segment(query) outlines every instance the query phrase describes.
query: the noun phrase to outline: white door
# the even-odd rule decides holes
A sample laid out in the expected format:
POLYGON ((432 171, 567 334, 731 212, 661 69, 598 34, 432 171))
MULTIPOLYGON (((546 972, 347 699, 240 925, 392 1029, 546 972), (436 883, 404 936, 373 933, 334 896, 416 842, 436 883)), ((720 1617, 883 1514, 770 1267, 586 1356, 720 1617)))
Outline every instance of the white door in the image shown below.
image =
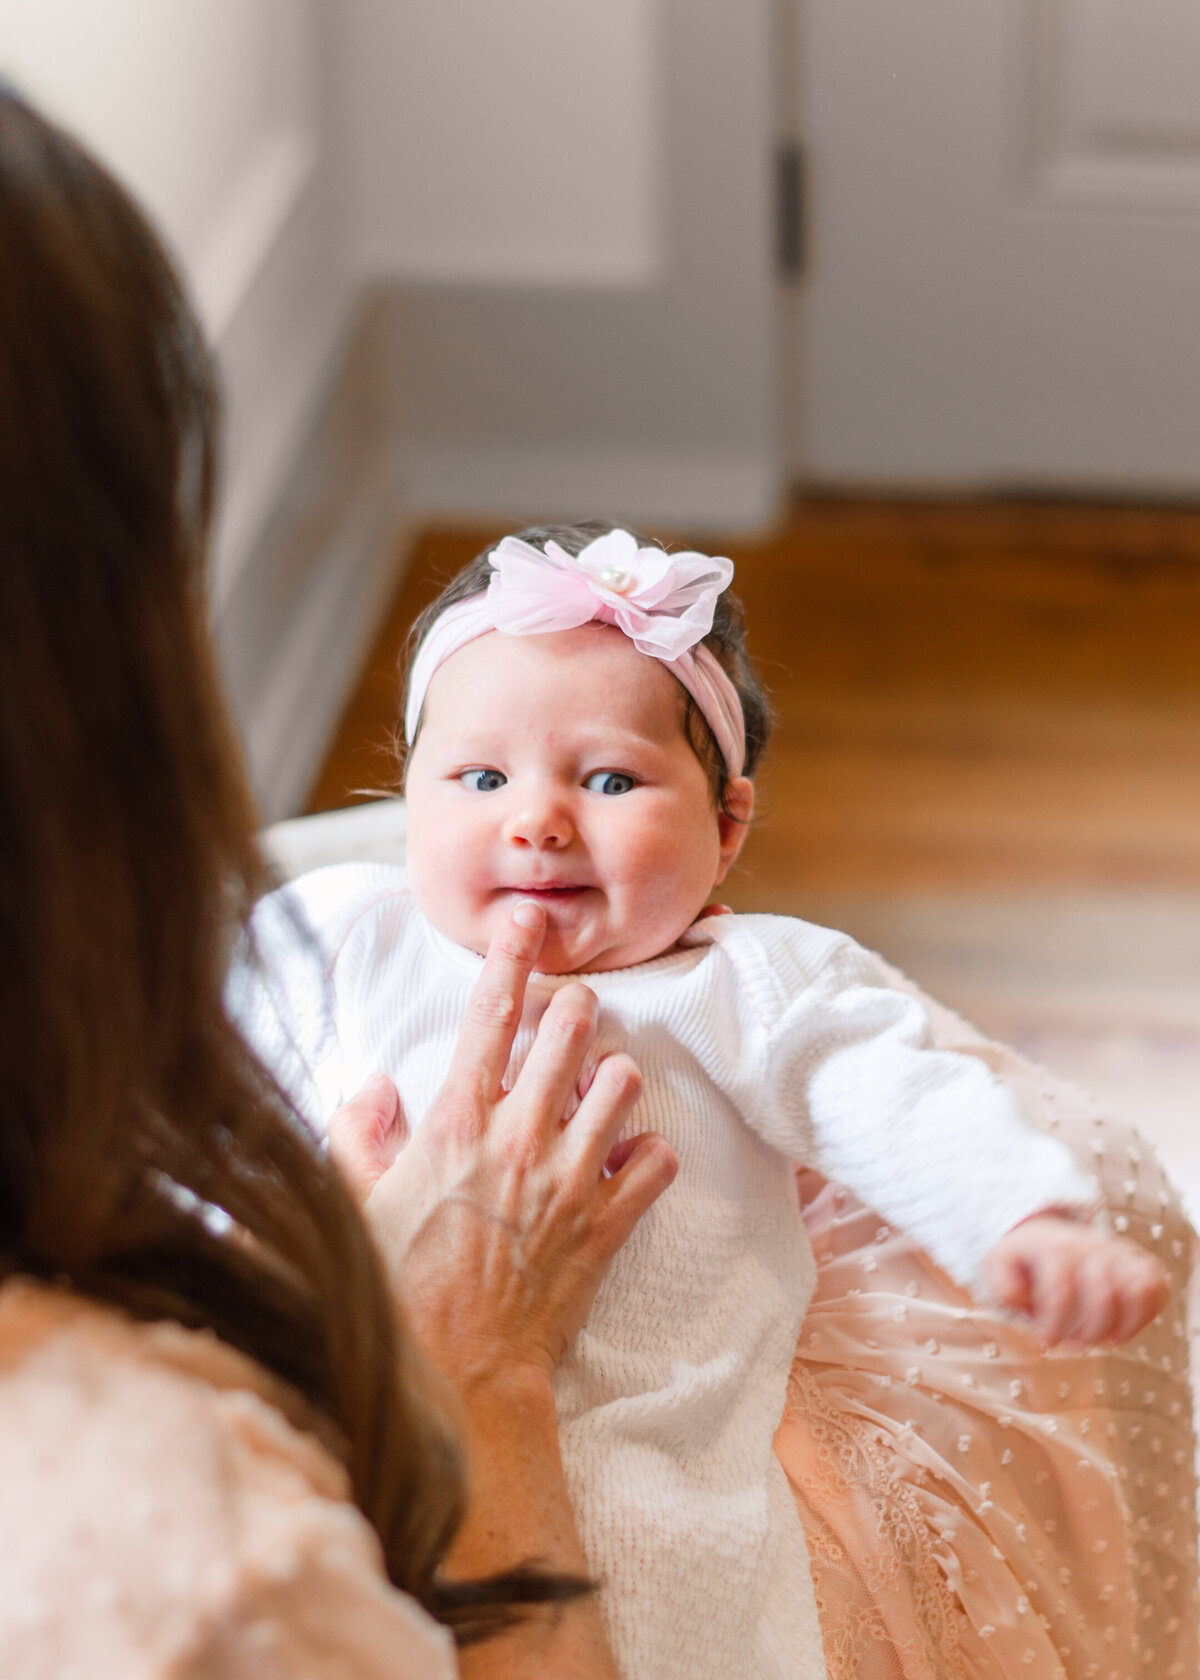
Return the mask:
POLYGON ((782 0, 798 10, 797 120, 809 166, 808 269, 797 294, 798 328, 790 371, 794 466, 810 480, 920 488, 988 486, 1194 494, 1200 491, 1200 4, 1195 0, 782 0))

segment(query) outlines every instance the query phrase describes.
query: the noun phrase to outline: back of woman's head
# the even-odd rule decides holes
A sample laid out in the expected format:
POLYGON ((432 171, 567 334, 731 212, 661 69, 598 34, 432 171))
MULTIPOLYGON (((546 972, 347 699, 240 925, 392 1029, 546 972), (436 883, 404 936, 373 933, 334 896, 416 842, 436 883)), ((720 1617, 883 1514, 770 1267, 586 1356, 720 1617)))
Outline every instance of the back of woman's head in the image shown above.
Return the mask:
POLYGON ((187 1073, 223 934, 225 888, 238 894, 253 880, 250 808, 228 748, 203 636, 201 576, 212 492, 215 405, 208 357, 166 259, 133 205, 93 161, 13 97, 0 97, 0 713, 0 1090, 10 1118, 0 1138, 0 1247, 27 1262, 63 1262, 66 1243, 83 1263, 111 1223, 114 1200, 126 1196, 128 1100, 168 1109, 187 1073), (54 1215, 54 1196, 70 1188, 74 1218, 68 1231, 54 1215))
POLYGON ((402 1339, 362 1222, 227 1018, 222 985, 232 938, 260 886, 252 810, 215 680, 202 595, 214 469, 216 408, 211 367, 197 326, 158 240, 122 190, 86 152, 13 95, 0 91, 0 952, 0 1270, 56 1279, 135 1314, 210 1327, 296 1385, 333 1424, 360 1504, 379 1529, 392 1577, 451 1620, 485 1622, 510 1586, 447 1594, 436 1573, 462 1504, 455 1447, 434 1409, 421 1398, 417 1361, 402 1339), (204 1215, 206 1203, 231 1217, 235 1234, 204 1215))

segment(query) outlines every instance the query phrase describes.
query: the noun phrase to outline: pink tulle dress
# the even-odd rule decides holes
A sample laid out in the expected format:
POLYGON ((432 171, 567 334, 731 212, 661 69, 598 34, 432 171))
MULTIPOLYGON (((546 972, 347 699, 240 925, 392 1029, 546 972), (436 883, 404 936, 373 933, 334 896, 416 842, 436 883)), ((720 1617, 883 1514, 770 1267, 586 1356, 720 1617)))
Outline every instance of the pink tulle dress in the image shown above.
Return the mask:
POLYGON ((1101 1179, 1112 1225, 1159 1255, 1173 1275, 1171 1303, 1156 1324, 1119 1351, 1042 1355, 1018 1325, 972 1303, 914 1244, 840 1188, 802 1174, 800 1197, 818 1266, 818 1287, 800 1341, 775 1450, 795 1490, 811 1554, 830 1680, 1194 1680, 1200 1671, 1195 1459, 1187 1332, 1188 1298, 1195 1237, 1162 1170, 1131 1127, 1105 1119, 1080 1092, 996 1045, 926 998, 939 1045, 982 1056, 1017 1091, 1031 1120, 1060 1136, 1101 1179))

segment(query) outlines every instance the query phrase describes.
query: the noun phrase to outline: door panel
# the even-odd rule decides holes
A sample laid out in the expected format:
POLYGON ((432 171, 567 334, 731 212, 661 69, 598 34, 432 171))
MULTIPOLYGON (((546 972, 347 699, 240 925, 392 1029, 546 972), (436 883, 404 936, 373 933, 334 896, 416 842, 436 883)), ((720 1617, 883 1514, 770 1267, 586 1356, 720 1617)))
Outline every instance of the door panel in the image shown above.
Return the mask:
POLYGON ((820 0, 794 0, 800 10, 799 124, 809 148, 813 211, 811 269, 793 378, 800 413, 798 469, 825 481, 927 487, 990 486, 1193 494, 1200 490, 1200 16, 1191 0, 820 0))
POLYGON ((1030 67, 1036 141, 1034 185, 1042 201, 1060 205, 1128 210, 1147 208, 1200 211, 1200 11, 1190 0, 1029 0, 1030 67))

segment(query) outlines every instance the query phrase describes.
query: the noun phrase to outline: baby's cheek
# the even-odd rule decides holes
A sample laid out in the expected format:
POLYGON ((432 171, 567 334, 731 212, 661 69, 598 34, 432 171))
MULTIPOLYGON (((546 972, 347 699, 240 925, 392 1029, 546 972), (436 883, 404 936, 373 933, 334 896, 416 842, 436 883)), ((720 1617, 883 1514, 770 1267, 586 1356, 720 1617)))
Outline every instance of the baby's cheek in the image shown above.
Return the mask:
POLYGON ((447 824, 434 836, 422 836, 416 846, 410 845, 408 868, 410 886, 417 906, 433 925, 459 943, 475 949, 481 941, 485 947, 491 931, 486 924, 486 896, 479 878, 479 867, 473 849, 447 824))

